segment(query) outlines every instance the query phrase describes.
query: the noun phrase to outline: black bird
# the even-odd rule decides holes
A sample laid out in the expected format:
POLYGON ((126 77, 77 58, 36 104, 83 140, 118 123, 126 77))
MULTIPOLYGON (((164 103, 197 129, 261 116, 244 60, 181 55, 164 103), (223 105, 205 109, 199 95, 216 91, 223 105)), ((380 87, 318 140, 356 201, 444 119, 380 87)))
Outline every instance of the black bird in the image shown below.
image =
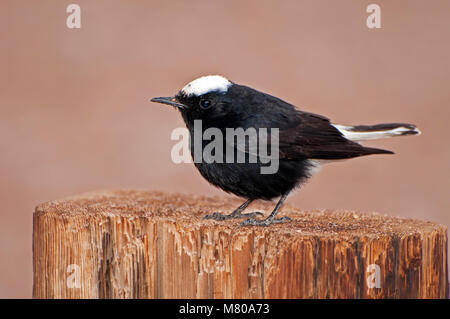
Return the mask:
MULTIPOLYGON (((245 86, 234 83, 221 76, 213 75, 201 77, 189 83, 174 96, 153 98, 151 101, 175 106, 180 112, 190 133, 190 145, 191 153, 194 157, 194 120, 201 120, 201 134, 209 128, 217 128, 226 136, 226 128, 256 128, 254 129, 268 128, 268 142, 273 128, 278 128, 278 170, 272 174, 261 174, 261 167, 266 166, 258 156, 256 164, 247 161, 252 152, 246 143, 243 148, 233 144, 234 149, 246 153, 246 163, 232 162, 225 161, 226 151, 220 155, 225 160, 212 162, 204 160, 195 164, 202 176, 212 184, 226 191, 248 200, 227 216, 216 212, 205 216, 205 218, 220 220, 239 218, 248 218, 241 225, 256 225, 267 226, 273 223, 283 223, 289 221, 290 217, 274 218, 290 192, 303 183, 326 162, 376 154, 394 154, 390 151, 362 146, 357 142, 361 141, 396 136, 421 134, 413 124, 396 123, 369 125, 346 126, 333 124, 325 117, 297 109, 292 105, 278 98, 245 86), (256 219, 260 212, 243 214, 243 210, 255 199, 269 200, 280 197, 272 213, 266 219, 256 219)), ((201 147, 204 148, 209 141, 202 141, 201 147)))

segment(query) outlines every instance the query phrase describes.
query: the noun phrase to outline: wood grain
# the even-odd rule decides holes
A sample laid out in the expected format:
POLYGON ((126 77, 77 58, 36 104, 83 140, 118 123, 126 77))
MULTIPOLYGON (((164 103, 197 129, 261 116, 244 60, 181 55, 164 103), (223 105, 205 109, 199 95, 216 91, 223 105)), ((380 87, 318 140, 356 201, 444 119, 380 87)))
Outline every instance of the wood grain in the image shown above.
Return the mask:
MULTIPOLYGON (((287 206, 281 212, 293 219, 292 223, 265 227, 239 227, 239 221, 219 222, 201 219, 204 215, 213 211, 230 212, 240 204, 239 200, 227 198, 212 198, 139 191, 119 191, 91 193, 38 205, 34 214, 33 239, 34 298, 444 298, 448 297, 447 252, 447 230, 445 226, 425 221, 398 218, 372 213, 360 213, 348 211, 304 211, 287 206), (373 287, 375 272, 379 266, 379 288, 373 287)), ((274 204, 257 203, 249 208, 268 214, 274 204)))

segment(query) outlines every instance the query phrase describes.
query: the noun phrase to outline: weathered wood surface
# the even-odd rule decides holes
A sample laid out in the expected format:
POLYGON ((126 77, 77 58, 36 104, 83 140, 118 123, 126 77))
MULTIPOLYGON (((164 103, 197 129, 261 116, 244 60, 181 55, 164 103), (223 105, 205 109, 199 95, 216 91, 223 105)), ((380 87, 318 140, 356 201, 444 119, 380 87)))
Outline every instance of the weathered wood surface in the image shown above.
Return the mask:
MULTIPOLYGON (((344 211, 303 211, 287 206, 281 212, 293 219, 292 223, 266 227, 239 227, 239 221, 204 221, 202 216, 213 211, 231 212, 241 201, 236 200, 133 191, 122 191, 87 194, 39 205, 34 214, 33 245, 33 262, 34 274, 33 297, 38 298, 446 298, 448 294, 447 253, 447 230, 445 226, 423 221, 344 211)), ((248 208, 268 213, 274 204, 257 203, 248 208)))

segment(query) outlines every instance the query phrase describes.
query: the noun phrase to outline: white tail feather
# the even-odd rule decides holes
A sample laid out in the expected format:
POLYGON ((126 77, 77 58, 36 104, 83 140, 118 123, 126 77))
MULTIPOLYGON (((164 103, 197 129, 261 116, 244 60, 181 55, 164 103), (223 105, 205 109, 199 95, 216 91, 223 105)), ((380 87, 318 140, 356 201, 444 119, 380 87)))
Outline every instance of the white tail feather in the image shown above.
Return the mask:
POLYGON ((332 125, 342 133, 344 137, 352 141, 362 141, 378 139, 406 135, 417 135, 422 133, 414 126, 409 124, 402 125, 400 123, 398 126, 394 127, 385 128, 381 125, 376 126, 347 126, 334 124, 332 125), (381 128, 377 130, 373 129, 377 127, 381 128))

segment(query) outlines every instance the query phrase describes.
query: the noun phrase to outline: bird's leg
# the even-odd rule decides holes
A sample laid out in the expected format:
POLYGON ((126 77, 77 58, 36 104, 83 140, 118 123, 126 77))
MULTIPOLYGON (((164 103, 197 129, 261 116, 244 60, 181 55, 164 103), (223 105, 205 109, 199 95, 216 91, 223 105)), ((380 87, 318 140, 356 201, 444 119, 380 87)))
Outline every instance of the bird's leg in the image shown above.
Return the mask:
POLYGON ((258 215, 263 215, 262 213, 258 212, 249 213, 243 214, 242 211, 246 209, 250 204, 253 200, 254 199, 249 199, 241 205, 230 214, 227 215, 216 212, 212 213, 205 216, 204 219, 212 219, 220 221, 224 220, 251 217, 255 217, 258 215))
POLYGON ((288 195, 289 194, 284 194, 280 199, 272 212, 267 218, 262 220, 258 220, 254 218, 250 218, 246 220, 241 223, 241 226, 268 226, 272 224, 279 223, 285 223, 291 221, 291 218, 287 217, 287 216, 279 218, 275 218, 275 217, 278 212, 278 211, 286 199, 288 195))

